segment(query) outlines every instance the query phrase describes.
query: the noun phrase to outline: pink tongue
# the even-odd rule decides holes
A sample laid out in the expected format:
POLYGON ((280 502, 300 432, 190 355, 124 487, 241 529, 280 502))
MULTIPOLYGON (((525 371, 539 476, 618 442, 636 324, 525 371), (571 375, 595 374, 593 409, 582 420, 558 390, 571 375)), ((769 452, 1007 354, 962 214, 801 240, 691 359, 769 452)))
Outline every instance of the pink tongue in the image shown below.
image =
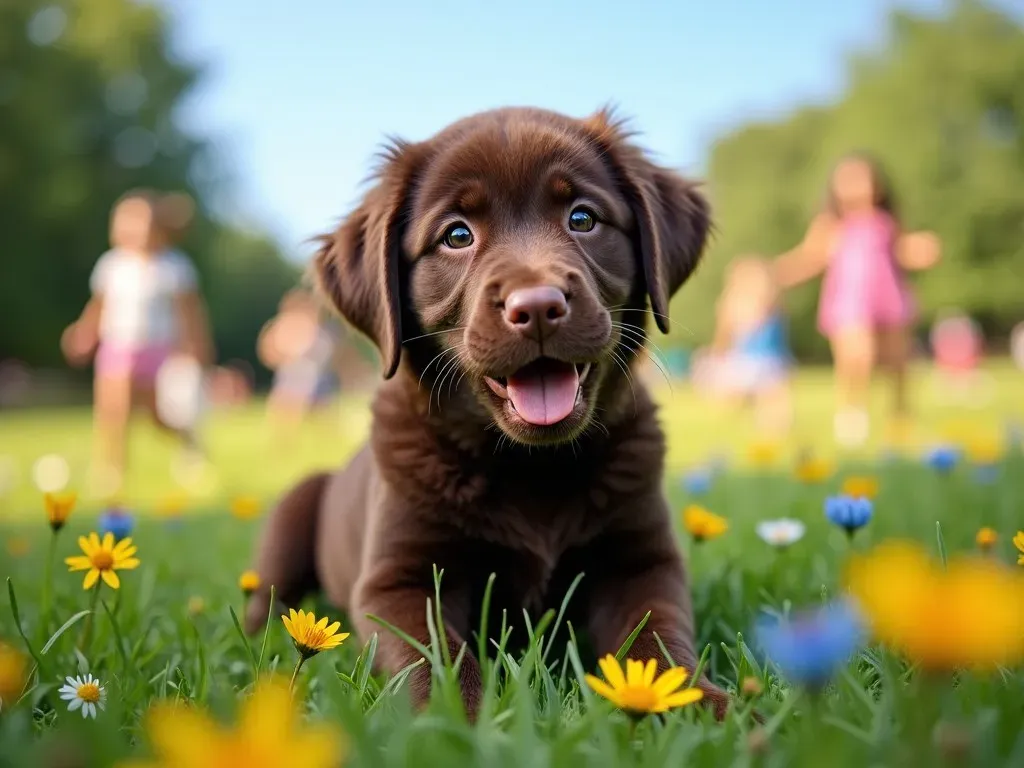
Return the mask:
POLYGON ((568 416, 574 408, 579 382, 578 373, 574 365, 565 364, 556 366, 546 366, 540 370, 535 369, 511 375, 507 380, 507 393, 518 414, 527 422, 537 425, 549 425, 557 423, 568 416))

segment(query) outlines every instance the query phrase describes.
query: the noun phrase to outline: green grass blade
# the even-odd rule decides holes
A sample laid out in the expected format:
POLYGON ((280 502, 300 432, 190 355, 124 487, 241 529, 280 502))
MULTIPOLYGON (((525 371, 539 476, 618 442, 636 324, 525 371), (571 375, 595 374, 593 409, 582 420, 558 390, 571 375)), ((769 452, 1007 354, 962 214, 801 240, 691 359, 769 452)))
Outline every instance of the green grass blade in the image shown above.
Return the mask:
POLYGON ((430 649, 407 633, 382 618, 372 614, 367 614, 366 617, 384 628, 394 635, 401 639, 415 649, 428 661, 431 657, 430 649))
POLYGON ((233 624, 250 660, 253 672, 253 682, 255 683, 259 677, 259 666, 253 650, 246 635, 243 630, 233 606, 229 606, 229 611, 233 624))
POLYGON ((936 521, 936 533, 938 550, 942 567, 945 568, 947 564, 947 553, 940 521, 936 521))
POLYGON ((256 674, 256 680, 258 681, 260 672, 262 671, 271 625, 273 618, 276 597, 275 596, 275 586, 271 584, 269 599, 268 616, 265 624, 259 657, 257 661, 256 674))
POLYGON ((56 641, 69 629, 76 623, 91 612, 88 610, 83 610, 69 618, 49 639, 40 651, 40 655, 46 655, 56 641))
POLYGON ((496 574, 492 572, 489 576, 485 587, 481 609, 479 632, 477 638, 478 661, 483 665, 484 661, 487 656, 487 638, 489 622, 489 615, 493 589, 496 578, 496 574))
POLYGON ((371 636, 363 652, 360 657, 361 666, 358 674, 355 679, 356 686, 361 696, 365 695, 366 690, 376 655, 379 639, 378 635, 375 631, 371 636))
POLYGON ((109 606, 105 600, 101 602, 111 624, 112 629, 117 650, 122 662, 123 667, 123 671, 126 675, 130 668, 127 654, 125 648, 121 631, 113 611, 109 606))
POLYGON ((40 656, 36 652, 28 638, 21 623, 20 613, 12 580, 9 576, 6 581, 7 581, 8 592, 11 611, 17 630, 24 643, 26 648, 38 667, 41 677, 46 676, 45 667, 40 656))
POLYGON ((689 687, 693 687, 701 678, 709 658, 711 650, 711 645, 707 643, 696 665, 691 678, 690 679, 689 687))
POLYGON ((542 661, 546 663, 548 656, 555 641, 557 633, 570 601, 572 597, 585 575, 582 571, 575 578, 568 589, 562 601, 552 628, 552 632, 542 657, 542 661))
POLYGON ((615 658, 621 662, 632 646, 640 632, 641 632, 651 616, 651 612, 649 610, 637 626, 626 639, 615 654, 615 658))

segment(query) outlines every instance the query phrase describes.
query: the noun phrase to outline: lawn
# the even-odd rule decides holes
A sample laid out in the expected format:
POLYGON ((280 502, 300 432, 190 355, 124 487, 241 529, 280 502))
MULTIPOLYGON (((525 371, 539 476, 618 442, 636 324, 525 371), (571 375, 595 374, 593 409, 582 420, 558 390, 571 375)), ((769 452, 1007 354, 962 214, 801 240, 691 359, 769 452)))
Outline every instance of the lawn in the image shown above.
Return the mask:
MULTIPOLYGON (((426 648, 435 675, 435 695, 427 712, 414 716, 405 699, 401 675, 391 679, 370 672, 375 643, 353 638, 308 660, 296 679, 296 695, 312 729, 326 724, 343 736, 347 766, 503 766, 822 765, 1024 765, 1024 679, 1018 670, 923 674, 894 651, 870 642, 841 664, 823 689, 801 687, 767 662, 752 630, 760 612, 780 615, 821 604, 840 594, 846 557, 894 537, 916 539, 935 557, 973 552, 978 528, 990 525, 999 536, 989 556, 1016 568, 1012 534, 1024 526, 1024 456, 1006 440, 996 471, 982 474, 968 459, 944 476, 918 459, 922 448, 938 440, 966 442, 969 446, 1003 439, 1007 425, 1024 419, 1021 373, 999 366, 990 369, 988 398, 959 404, 944 399, 923 370, 916 377, 917 422, 907 444, 891 451, 883 436, 859 455, 831 455, 830 383, 825 371, 803 372, 796 383, 797 420, 793 438, 768 466, 752 466, 746 450, 752 439, 749 414, 699 402, 682 383, 659 391, 671 446, 666 484, 675 508, 698 502, 729 520, 724 536, 697 544, 679 529, 691 576, 698 634, 708 675, 737 696, 737 705, 721 725, 694 706, 635 722, 593 693, 582 679, 597 668, 575 645, 546 645, 558 617, 507 617, 514 637, 534 637, 525 655, 488 654, 486 704, 476 725, 466 723, 451 681, 450 660, 426 648), (851 540, 822 514, 824 502, 854 472, 878 479, 873 520, 851 540), (785 515, 804 521, 807 535, 787 549, 774 549, 756 536, 756 522, 785 515), (838 463, 836 472, 821 484, 803 484, 793 477, 794 456, 807 448, 838 463), (681 480, 687 470, 714 457, 725 462, 706 492, 696 499, 681 480)), ((78 410, 0 414, 0 458, 17 470, 4 504, 2 568, 12 604, 0 597, 0 640, 31 654, 29 684, 0 710, 0 766, 107 766, 153 754, 148 709, 159 698, 190 704, 234 724, 256 681, 290 676, 298 656, 277 616, 265 635, 243 641, 231 618, 245 603, 237 584, 261 521, 237 519, 228 513, 232 497, 248 493, 267 501, 310 468, 338 464, 359 442, 367 426, 365 401, 347 400, 326 412, 286 444, 268 434, 258 405, 212 416, 207 435, 215 472, 189 491, 182 515, 153 514, 174 488, 168 443, 142 424, 133 439, 131 475, 123 501, 137 513, 134 535, 141 567, 121 573, 120 590, 102 587, 93 613, 79 573, 68 573, 62 559, 77 553, 76 536, 95 529, 99 501, 84 498, 57 540, 51 617, 45 629, 39 623, 50 532, 29 472, 37 456, 55 451, 69 459, 73 488, 83 481, 89 444, 88 413, 78 410), (57 692, 67 675, 94 674, 107 690, 106 707, 94 721, 69 712, 57 692)), ((275 752, 272 735, 289 724, 267 705, 256 719, 260 751, 209 766, 320 766, 300 753, 303 742, 290 736, 291 752, 275 752)), ((182 748, 202 743, 204 731, 194 725, 164 731, 165 740, 182 748)), ((927 619, 936 634, 957 629, 957 605, 947 605, 927 619)), ((10 665, 0 652, 0 692, 10 665)), ((884 413, 885 393, 878 391, 873 410, 884 413)), ((306 606, 343 620, 325 604, 306 606)), ((188 757, 173 765, 207 766, 188 757)))

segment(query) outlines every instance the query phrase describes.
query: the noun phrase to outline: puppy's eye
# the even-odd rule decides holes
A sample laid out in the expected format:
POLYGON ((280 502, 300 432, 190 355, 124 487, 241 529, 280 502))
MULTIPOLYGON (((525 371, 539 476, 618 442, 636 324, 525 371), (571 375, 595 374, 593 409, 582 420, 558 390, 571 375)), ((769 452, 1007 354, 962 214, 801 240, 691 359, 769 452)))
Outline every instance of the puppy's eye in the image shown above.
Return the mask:
POLYGON ((592 213, 584 208, 576 208, 571 213, 569 217, 569 227, 572 231, 583 232, 588 232, 594 229, 596 223, 596 219, 592 213))
POLYGON ((462 223, 457 223, 448 227, 444 234, 443 241, 446 246, 450 248, 457 249, 465 248, 473 243, 473 235, 467 226, 462 223))

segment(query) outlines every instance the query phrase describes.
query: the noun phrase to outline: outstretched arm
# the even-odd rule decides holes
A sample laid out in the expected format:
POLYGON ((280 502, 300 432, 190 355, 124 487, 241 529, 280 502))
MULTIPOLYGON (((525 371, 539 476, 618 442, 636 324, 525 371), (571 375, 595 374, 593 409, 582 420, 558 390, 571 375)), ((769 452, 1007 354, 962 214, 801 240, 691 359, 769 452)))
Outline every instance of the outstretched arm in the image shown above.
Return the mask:
POLYGON ((908 270, 924 270, 935 266, 941 258, 941 243, 938 236, 928 230, 902 234, 898 239, 896 251, 897 260, 901 267, 908 270))
POLYGON ((821 213, 812 222, 802 242, 796 247, 778 257, 773 266, 775 279, 781 288, 789 288, 811 279, 824 271, 828 264, 830 244, 834 227, 833 218, 821 213))

